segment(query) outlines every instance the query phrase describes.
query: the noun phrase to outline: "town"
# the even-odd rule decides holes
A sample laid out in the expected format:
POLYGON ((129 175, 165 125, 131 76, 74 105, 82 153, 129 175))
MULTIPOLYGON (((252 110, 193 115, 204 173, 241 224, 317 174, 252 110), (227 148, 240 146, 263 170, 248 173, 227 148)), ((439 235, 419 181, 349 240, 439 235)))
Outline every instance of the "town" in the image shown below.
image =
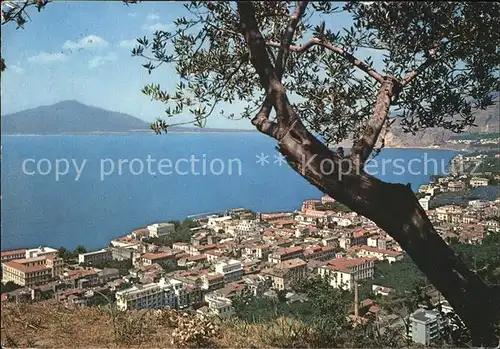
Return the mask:
MULTIPOLYGON (((349 317, 352 321, 365 323, 376 321, 388 327, 402 321, 392 314, 382 311, 374 299, 388 296, 398 291, 383 283, 373 283, 378 265, 396 266, 407 258, 398 243, 373 223, 327 196, 317 199, 303 201, 300 209, 294 212, 256 213, 244 208, 235 208, 223 213, 197 217, 180 222, 155 223, 112 240, 108 247, 95 251, 88 251, 81 245, 73 253, 63 248, 43 247, 1 251, 2 275, 2 303, 38 302, 51 299, 69 306, 86 307, 97 305, 105 301, 114 302, 119 310, 171 308, 229 319, 235 312, 233 302, 236 297, 276 297, 280 295, 291 302, 300 299, 300 295, 293 291, 293 283, 313 275, 326 280, 331 287, 352 293, 353 310, 349 317), (369 294, 366 299, 367 294, 359 290, 367 285, 369 294)), ((472 187, 487 185, 487 180, 480 178, 459 179, 451 177, 441 177, 436 183, 421 186, 419 190, 420 202, 446 243, 480 245, 486 237, 500 233, 500 200, 470 200, 466 206, 445 205, 430 209, 429 204, 433 196, 443 191, 453 191, 459 182, 472 187)), ((411 341, 426 345, 437 338, 439 326, 430 326, 443 321, 436 310, 423 306, 405 315, 409 320, 411 341)), ((436 297, 442 309, 452 310, 442 297, 436 297)))

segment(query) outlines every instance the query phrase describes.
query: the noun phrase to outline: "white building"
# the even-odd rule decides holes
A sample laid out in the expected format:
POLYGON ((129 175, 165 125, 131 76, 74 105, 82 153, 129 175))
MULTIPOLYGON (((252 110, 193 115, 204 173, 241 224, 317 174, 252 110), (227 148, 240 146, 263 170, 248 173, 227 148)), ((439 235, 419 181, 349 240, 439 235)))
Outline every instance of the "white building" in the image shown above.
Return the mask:
POLYGON ((238 234, 247 234, 255 232, 257 228, 255 221, 251 220, 242 220, 236 225, 235 229, 235 233, 238 234))
POLYGON ((429 209, 429 205, 431 198, 429 195, 418 200, 420 205, 421 205, 424 210, 428 211, 429 209))
POLYGON ((213 230, 217 231, 224 228, 224 223, 229 223, 232 219, 232 217, 230 216, 225 216, 221 217, 210 217, 208 220, 207 224, 207 228, 213 229, 213 230))
POLYGON ((488 186, 489 182, 490 181, 486 178, 476 177, 470 179, 470 184, 473 188, 474 187, 488 186))
POLYGON ((106 261, 112 260, 112 254, 110 250, 106 249, 102 249, 97 251, 93 251, 81 254, 78 255, 78 262, 82 264, 87 264, 91 263, 93 264, 106 261))
POLYGON ((354 252, 358 257, 362 257, 375 258, 381 261, 386 260, 391 263, 402 260, 404 256, 403 253, 396 251, 377 248, 377 247, 363 245, 361 246, 355 246, 351 247, 350 251, 354 252))
POLYGON ((148 232, 149 230, 149 236, 153 238, 156 238, 168 235, 175 232, 175 225, 172 223, 156 223, 151 225, 147 226, 148 232))
POLYGON ((171 283, 161 279, 159 283, 154 283, 142 285, 139 284, 127 289, 116 292, 116 303, 119 310, 140 309, 176 308, 177 302, 177 296, 174 287, 171 283))
POLYGON ((469 200, 468 202, 468 206, 469 206, 476 209, 481 209, 485 208, 489 206, 489 202, 485 200, 482 200, 479 199, 475 200, 469 200))
POLYGON ((227 262, 220 262, 215 265, 215 272, 224 275, 224 282, 229 283, 235 281, 241 280, 244 272, 241 262, 236 260, 231 260, 227 262))
POLYGON ((40 246, 40 247, 32 249, 27 249, 25 252, 25 257, 26 259, 40 257, 50 255, 56 255, 58 254, 58 250, 50 247, 44 247, 40 246))
POLYGON ((225 318, 229 317, 234 313, 234 309, 232 305, 232 301, 229 298, 218 296, 212 293, 205 295, 205 300, 208 304, 208 311, 209 315, 217 316, 221 318, 225 318))
POLYGON ((440 330, 441 324, 441 316, 437 310, 418 309, 410 315, 409 320, 409 334, 412 341, 423 345, 427 346, 439 337, 440 330))

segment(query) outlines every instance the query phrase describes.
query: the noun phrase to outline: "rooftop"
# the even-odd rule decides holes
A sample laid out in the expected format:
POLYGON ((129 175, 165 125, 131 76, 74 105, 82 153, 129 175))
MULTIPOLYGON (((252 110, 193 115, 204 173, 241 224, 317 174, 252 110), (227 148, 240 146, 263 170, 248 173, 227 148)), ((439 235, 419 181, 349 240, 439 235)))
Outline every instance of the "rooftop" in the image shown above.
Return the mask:
POLYGON ((0 256, 2 257, 6 257, 21 254, 25 254, 26 250, 27 249, 15 249, 17 250, 2 251, 0 252, 0 256))
POLYGON ((156 260, 160 259, 164 259, 174 256, 170 253, 166 252, 162 253, 146 253, 140 257, 143 259, 156 260))

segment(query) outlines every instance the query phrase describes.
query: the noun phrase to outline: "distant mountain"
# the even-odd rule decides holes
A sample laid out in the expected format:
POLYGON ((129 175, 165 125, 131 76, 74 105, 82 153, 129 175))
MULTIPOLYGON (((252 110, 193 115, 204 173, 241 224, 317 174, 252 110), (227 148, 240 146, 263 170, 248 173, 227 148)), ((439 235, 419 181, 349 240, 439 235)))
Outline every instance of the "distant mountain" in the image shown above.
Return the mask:
POLYGON ((1 116, 1 130, 2 134, 42 134, 108 132, 128 132, 134 130, 142 130, 146 131, 149 127, 148 123, 131 115, 117 112, 109 111, 96 107, 86 105, 74 100, 64 101, 52 105, 39 107, 1 116))
MULTIPOLYGON (((64 101, 48 106, 42 106, 35 108, 1 116, 1 134, 50 134, 73 133, 120 133, 136 131, 149 132, 153 134, 149 127, 149 123, 128 114, 110 111, 95 107, 86 105, 74 100, 64 101)), ((172 133, 248 132, 253 130, 209 128, 187 127, 172 127, 167 130, 172 133)))
MULTIPOLYGON (((404 133, 397 121, 391 126, 390 130, 386 136, 386 141, 385 145, 388 147, 415 147, 442 146, 456 133, 440 128, 431 128, 423 130, 414 135, 410 133, 404 133)), ((474 126, 470 127, 464 131, 464 134, 477 132, 486 133, 500 132, 500 103, 497 102, 495 105, 487 107, 485 110, 477 110, 475 113, 475 119, 474 126)))

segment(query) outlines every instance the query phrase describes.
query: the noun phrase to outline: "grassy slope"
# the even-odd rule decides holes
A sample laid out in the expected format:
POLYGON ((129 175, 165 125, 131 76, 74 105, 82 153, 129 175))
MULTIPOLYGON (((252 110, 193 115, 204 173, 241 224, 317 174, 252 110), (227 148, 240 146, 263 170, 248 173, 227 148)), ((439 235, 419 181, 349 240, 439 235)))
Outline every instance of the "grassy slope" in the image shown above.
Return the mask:
MULTIPOLYGON (((182 341, 172 344, 173 337, 180 338, 173 333, 177 328, 187 328, 190 333, 195 331, 191 329, 189 323, 199 325, 200 321, 173 311, 165 310, 161 311, 131 311, 122 313, 96 308, 67 308, 62 305, 49 301, 29 305, 25 304, 20 305, 10 304, 2 306, 1 319, 2 317, 1 339, 2 347, 73 348, 160 348, 184 346, 182 341), (172 314, 178 314, 178 319, 172 321, 172 314)), ((251 347, 266 348, 273 348, 261 334, 266 333, 267 338, 271 338, 269 330, 259 325, 244 325, 235 321, 231 323, 223 323, 215 324, 216 330, 202 341, 194 341, 194 346, 218 348, 247 348, 251 347)))

